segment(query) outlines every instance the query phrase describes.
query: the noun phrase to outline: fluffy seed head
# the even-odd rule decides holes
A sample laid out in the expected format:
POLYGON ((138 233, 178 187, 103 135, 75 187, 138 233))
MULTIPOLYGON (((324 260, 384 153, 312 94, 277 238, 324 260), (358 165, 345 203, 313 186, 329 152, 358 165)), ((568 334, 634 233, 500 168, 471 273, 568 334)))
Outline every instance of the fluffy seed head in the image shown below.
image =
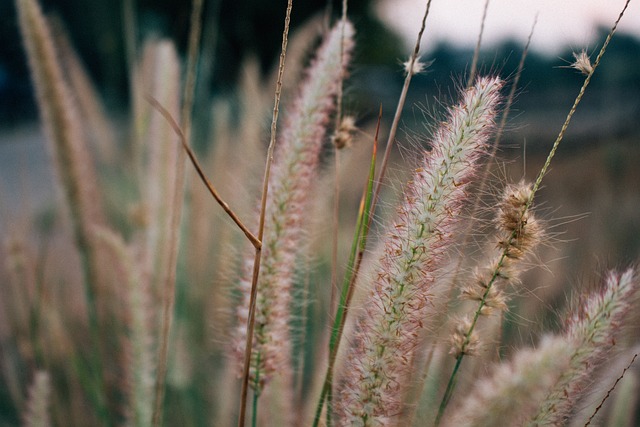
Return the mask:
POLYGON ((615 334, 619 331, 621 323, 640 296, 640 283, 635 269, 630 269, 621 274, 612 272, 608 276, 603 290, 592 294, 583 303, 581 309, 568 319, 564 337, 571 352, 569 366, 562 374, 540 406, 537 413, 528 426, 551 425, 563 425, 573 409, 577 399, 584 390, 585 385, 590 382, 592 374, 603 361, 603 357, 615 344, 615 334))
MULTIPOLYGON (((357 321, 356 336, 348 339, 352 346, 344 371, 338 375, 336 409, 340 425, 388 425, 402 410, 402 400, 411 376, 411 364, 420 343, 421 330, 430 318, 431 287, 439 273, 446 249, 451 246, 453 230, 465 197, 464 189, 476 170, 491 132, 500 99, 501 80, 495 78, 482 78, 464 93, 460 104, 451 108, 449 119, 434 135, 432 152, 425 154, 424 163, 415 173, 405 192, 404 201, 400 206, 394 223, 389 227, 368 303, 363 313, 357 321)), ((474 351, 473 338, 471 344, 465 344, 465 351, 474 351)))
POLYGON ((344 116, 341 121, 332 138, 332 142, 336 149, 340 150, 350 146, 353 139, 353 134, 357 129, 355 122, 355 118, 352 116, 344 116))
POLYGON ((511 361, 499 364, 491 368, 490 376, 478 382, 465 399, 462 400, 462 406, 447 423, 446 427, 491 427, 501 425, 515 426, 524 424, 544 398, 549 389, 569 365, 570 351, 566 341, 561 337, 543 337, 538 349, 524 349, 515 354, 511 361))
MULTIPOLYGON (((291 376, 290 306, 292 302, 292 286, 298 257, 304 244, 304 230, 303 223, 312 186, 318 170, 319 158, 330 117, 334 109, 339 86, 344 77, 353 46, 354 28, 349 22, 337 24, 325 37, 308 69, 298 95, 289 111, 274 158, 266 209, 261 268, 258 284, 252 363, 252 376, 259 379, 259 383, 252 382, 259 390, 276 371, 282 378, 287 375, 291 376)), ((250 295, 253 260, 253 251, 247 256, 244 277, 241 284, 245 306, 238 309, 238 323, 233 359, 243 361, 247 331, 247 318, 250 295)))
POLYGON ((531 185, 520 182, 519 184, 507 186, 505 190, 504 195, 499 205, 499 210, 497 218, 497 224, 498 228, 503 234, 499 240, 498 245, 504 252, 507 257, 514 260, 520 260, 530 253, 540 240, 542 233, 542 228, 540 224, 536 219, 531 211, 530 206, 533 195, 531 185))
POLYGON ((569 66, 575 69, 585 76, 590 74, 594 70, 589 57, 584 49, 577 53, 573 51, 573 56, 575 61, 569 66))
POLYGON ((450 339, 451 346, 450 353, 456 358, 462 355, 476 355, 479 345, 479 340, 475 329, 469 336, 469 331, 471 330, 473 322, 472 318, 469 315, 461 318, 457 321, 450 339))
POLYGON ((414 61, 411 65, 411 58, 403 63, 404 70, 406 74, 410 74, 412 75, 419 74, 425 71, 433 62, 433 60, 424 62, 419 59, 421 59, 418 55, 414 61))
POLYGON ((464 287, 461 294, 463 298, 476 302, 484 301, 484 305, 481 314, 491 315, 494 310, 505 311, 507 308, 507 299, 502 289, 497 286, 492 286, 487 288, 486 274, 476 273, 476 280, 474 284, 464 287))

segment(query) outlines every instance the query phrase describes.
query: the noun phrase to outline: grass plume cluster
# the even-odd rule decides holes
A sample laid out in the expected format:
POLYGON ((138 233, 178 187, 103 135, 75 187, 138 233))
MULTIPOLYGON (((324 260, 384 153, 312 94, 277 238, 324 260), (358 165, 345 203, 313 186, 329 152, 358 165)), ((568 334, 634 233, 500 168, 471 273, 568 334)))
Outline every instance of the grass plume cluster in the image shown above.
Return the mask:
MULTIPOLYGON (((25 234, 6 236, 2 248, 2 276, 0 424, 140 426, 181 425, 326 426, 528 426, 601 424, 632 425, 640 420, 635 361, 640 343, 632 328, 640 303, 640 274, 635 266, 605 273, 603 284, 575 299, 560 328, 536 327, 528 345, 515 345, 512 318, 534 325, 511 299, 522 301, 530 276, 523 273, 536 263, 539 247, 551 244, 553 234, 536 206, 544 177, 624 11, 620 15, 593 63, 582 50, 571 66, 584 74, 584 83, 536 180, 488 179, 488 165, 501 163, 495 153, 519 79, 479 73, 475 54, 468 82, 431 133, 423 136, 405 166, 410 170, 393 215, 384 216, 390 158, 404 104, 413 75, 422 73, 431 62, 418 57, 430 7, 428 1, 415 49, 405 65, 406 76, 384 155, 378 162, 377 147, 385 125, 362 123, 344 107, 353 57, 359 41, 344 0, 342 17, 319 34, 310 27, 291 37, 294 49, 287 51, 292 2, 288 2, 280 63, 273 81, 276 87, 269 149, 255 122, 266 118, 273 87, 262 87, 250 59, 238 95, 244 107, 232 121, 228 100, 212 100, 214 150, 197 153, 190 147, 201 123, 192 122, 203 1, 194 2, 188 55, 184 68, 172 41, 154 38, 130 49, 132 99, 129 143, 116 146, 108 117, 69 43, 42 13, 37 0, 16 0, 19 20, 60 196, 53 226, 38 230, 28 218, 25 234), (478 206, 494 205, 494 230, 489 232, 478 206), (299 83, 284 70, 290 63, 292 69, 305 69, 299 83), (483 249, 474 253, 471 235, 483 249), (350 209, 354 199, 361 199, 357 212, 350 209), (282 96, 282 124, 278 121, 282 96), (265 170, 262 186, 257 178, 265 170)), ((527 301, 541 311, 549 309, 531 295, 527 301)), ((489 9, 486 1, 477 50, 489 9)))

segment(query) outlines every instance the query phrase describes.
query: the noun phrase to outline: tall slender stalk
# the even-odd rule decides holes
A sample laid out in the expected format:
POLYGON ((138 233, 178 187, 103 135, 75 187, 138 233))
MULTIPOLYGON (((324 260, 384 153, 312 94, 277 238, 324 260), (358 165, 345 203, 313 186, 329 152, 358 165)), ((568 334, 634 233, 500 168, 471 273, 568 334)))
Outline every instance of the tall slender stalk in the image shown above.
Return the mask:
MULTIPOLYGON (((337 289, 338 242, 339 224, 339 215, 340 205, 339 201, 340 193, 340 184, 338 179, 340 167, 340 148, 338 144, 334 144, 334 169, 335 173, 334 184, 333 229, 332 242, 331 277, 330 318, 334 318, 337 289)), ((336 132, 339 128, 342 120, 343 112, 343 85, 341 81, 338 88, 336 104, 336 113, 335 124, 336 132)), ((347 20, 347 10, 348 0, 343 0, 342 7, 342 42, 340 55, 344 62, 344 39, 345 35, 344 30, 347 20)))
POLYGON ((422 68, 419 63, 419 54, 422 37, 426 27, 426 21, 429 14, 431 4, 431 0, 427 0, 426 7, 413 51, 406 65, 406 75, 396 109, 389 133, 385 150, 380 168, 380 172, 375 189, 374 196, 374 208, 376 204, 386 172, 388 163, 395 140, 397 131, 409 88, 413 75, 422 68))
MULTIPOLYGON (((276 85, 271 126, 271 134, 263 180, 259 222, 257 237, 258 241, 263 241, 267 199, 274 151, 276 142, 279 107, 285 63, 292 6, 292 0, 288 0, 285 19, 276 85)), ((255 247, 255 253, 251 283, 249 311, 247 322, 247 331, 243 369, 238 427, 244 427, 245 423, 248 391, 255 319, 255 311, 262 250, 262 246, 255 247)), ((254 421, 257 417, 257 401, 253 415, 254 421)))
MULTIPOLYGON (((531 194, 526 203, 522 212, 520 221, 527 215, 537 192, 556 152, 561 142, 574 114, 584 95, 594 73, 597 68, 616 29, 629 4, 630 0, 627 0, 623 8, 608 35, 592 67, 586 77, 578 94, 544 163, 531 190, 531 194)), ((436 426, 439 425, 441 419, 454 391, 460 366, 465 355, 465 352, 461 352, 457 355, 455 364, 444 394, 441 403, 436 419, 436 426)), ((486 287, 486 293, 481 301, 465 336, 463 347, 469 345, 473 333, 478 319, 485 304, 486 298, 491 290, 492 285, 498 277, 497 269, 486 287)), ((505 246, 502 254, 496 264, 499 268, 503 265, 508 255, 508 249, 517 236, 516 230, 514 231, 508 240, 505 246)))
POLYGON ((341 425, 379 425, 396 421, 402 409, 402 397, 409 381, 410 361, 418 345, 420 333, 428 319, 431 299, 430 290, 436 278, 465 195, 463 190, 475 172, 493 127, 499 101, 502 82, 496 78, 483 78, 464 93, 459 105, 451 108, 448 121, 442 125, 433 137, 432 151, 424 156, 423 162, 417 169, 405 192, 404 201, 398 209, 397 217, 388 229, 384 244, 384 251, 378 263, 366 308, 358 318, 347 362, 342 370, 338 384, 339 402, 336 409, 341 425))
POLYGON ((100 194, 97 188, 97 180, 92 159, 82 133, 78 117, 77 106, 63 74, 49 24, 36 0, 17 0, 16 5, 20 27, 37 96, 38 105, 54 162, 60 187, 63 193, 66 206, 70 213, 74 240, 80 257, 90 337, 92 346, 89 355, 92 365, 89 369, 92 383, 89 387, 91 398, 101 420, 110 425, 112 421, 107 408, 108 392, 103 369, 103 333, 99 317, 99 295, 105 291, 105 267, 92 231, 94 227, 105 223, 100 194))
POLYGON ((481 26, 479 31, 478 36, 477 42, 475 47, 469 74, 467 85, 469 88, 473 83, 475 79, 479 57, 486 20, 489 4, 490 0, 485 0, 481 22, 481 26))
POLYGON ((329 398, 332 392, 334 369, 339 348, 356 282, 361 261, 365 250, 372 217, 372 206, 378 139, 381 120, 382 108, 380 108, 374 140, 367 184, 362 197, 349 259, 346 270, 339 301, 333 321, 329 343, 329 360, 320 396, 314 417, 313 426, 318 427, 321 415, 326 399, 327 403, 327 427, 330 427, 332 409, 329 398))

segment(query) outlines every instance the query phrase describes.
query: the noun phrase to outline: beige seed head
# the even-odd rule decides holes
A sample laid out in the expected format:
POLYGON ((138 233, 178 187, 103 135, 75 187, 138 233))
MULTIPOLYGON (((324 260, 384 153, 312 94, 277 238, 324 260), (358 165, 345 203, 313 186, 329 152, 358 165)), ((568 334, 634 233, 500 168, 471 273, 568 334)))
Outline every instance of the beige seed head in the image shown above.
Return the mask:
POLYGON ((577 53, 574 51, 573 56, 575 60, 570 66, 570 67, 575 69, 585 76, 590 74, 594 70, 589 57, 584 49, 577 53))
POLYGON ((332 142, 336 148, 336 149, 340 150, 350 146, 352 142, 353 138, 353 134, 357 129, 355 122, 355 118, 352 116, 344 116, 341 121, 332 138, 332 142))
POLYGON ((433 62, 433 60, 429 61, 421 62, 420 57, 416 57, 412 65, 411 59, 408 60, 402 63, 406 74, 410 74, 412 75, 419 74, 425 71, 433 62))
POLYGON ((475 330, 471 334, 467 340, 468 333, 472 326, 473 321, 470 316, 466 316, 460 319, 459 319, 454 328, 454 330, 450 340, 451 344, 450 354, 457 358, 462 354, 471 356, 476 354, 479 346, 479 341, 475 330))

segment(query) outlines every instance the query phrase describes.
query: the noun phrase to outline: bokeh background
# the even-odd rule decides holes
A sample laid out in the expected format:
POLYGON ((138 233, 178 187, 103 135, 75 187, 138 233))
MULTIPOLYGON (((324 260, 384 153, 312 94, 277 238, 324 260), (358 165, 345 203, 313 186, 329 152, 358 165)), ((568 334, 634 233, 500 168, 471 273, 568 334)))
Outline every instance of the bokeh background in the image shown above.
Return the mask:
MULTIPOLYGON (((569 239, 581 239, 576 251, 587 251, 582 262, 623 263, 637 259, 640 249, 640 196, 637 166, 640 155, 640 41, 638 34, 639 5, 633 2, 567 134, 543 194, 558 217, 588 216, 567 226, 579 230, 601 230, 602 236, 585 231, 590 237, 571 235, 569 239)), ((572 59, 572 52, 584 49, 594 56, 624 2, 546 2, 509 2, 493 0, 489 7, 479 68, 483 72, 497 72, 508 78, 512 77, 522 54, 523 44, 538 11, 538 20, 501 151, 507 164, 532 174, 552 143, 581 84, 582 75, 566 67, 572 59)), ((184 56, 189 25, 190 3, 176 0, 139 1, 75 0, 42 0, 44 8, 65 30, 83 61, 121 135, 127 134, 125 118, 130 102, 127 36, 138 48, 148 36, 170 37, 184 56), (137 25, 133 34, 123 29, 128 5, 137 25)), ((18 32, 13 1, 0 1, 0 122, 0 184, 4 227, 28 205, 37 210, 52 203, 54 193, 47 156, 42 144, 33 93, 18 32)), ((194 116, 195 130, 193 143, 201 152, 211 147, 211 100, 217 98, 233 99, 245 60, 256 57, 264 77, 273 69, 280 46, 285 0, 205 1, 202 53, 194 116)), ((386 120, 390 120, 403 80, 401 64, 409 55, 424 6, 423 2, 414 0, 391 1, 351 0, 348 11, 358 30, 358 47, 345 102, 346 111, 356 115, 361 126, 373 120, 381 103, 386 120)), ((424 59, 434 61, 427 73, 415 77, 404 114, 400 145, 413 134, 424 132, 424 121, 450 99, 468 72, 485 2, 460 0, 453 2, 434 2, 423 45, 424 59)), ((314 18, 321 24, 340 14, 340 1, 310 0, 294 4, 292 32, 314 18)))
MULTIPOLYGON (((571 288, 597 284, 600 272, 640 260, 640 38, 640 4, 633 1, 568 131, 537 200, 539 214, 549 226, 551 239, 539 254, 513 302, 519 317, 509 323, 513 349, 519 340, 528 344, 543 329, 556 327, 571 288)), ((577 71, 568 68, 573 52, 585 49, 594 57, 624 2, 492 0, 490 4, 479 64, 480 73, 499 73, 511 81, 522 55, 524 43, 539 7, 538 23, 493 174, 501 182, 535 178, 584 79, 577 71)), ((146 37, 168 37, 175 41, 184 62, 191 7, 190 2, 175 0, 41 0, 45 10, 69 36, 101 96, 119 141, 126 146, 130 132, 130 64, 146 37), (136 31, 125 31, 124 16, 135 17, 136 31)), ((45 224, 55 210, 56 195, 52 170, 38 121, 38 116, 17 25, 13 0, 0 0, 0 211, 0 239, 24 217, 45 224)), ((202 156, 215 150, 215 137, 221 116, 214 111, 220 99, 231 110, 230 117, 243 108, 237 88, 249 59, 256 58, 260 83, 267 86, 280 48, 285 0, 206 0, 199 76, 194 112, 193 145, 202 156)), ((366 136, 381 104, 385 128, 391 119, 403 81, 402 64, 409 55, 425 4, 417 0, 350 0, 348 12, 358 31, 356 56, 346 91, 345 112, 355 115, 366 136)), ((424 60, 433 61, 427 72, 414 78, 398 137, 399 153, 411 152, 437 120, 444 104, 454 99, 469 70, 484 4, 481 0, 434 0, 422 52, 424 60)), ((309 0, 293 2, 292 33, 314 18, 320 28, 340 13, 340 1, 309 0)), ((402 155, 395 157, 391 177, 401 176, 402 155)), ((207 208, 218 213, 218 207, 211 203, 207 208)), ((362 170, 368 165, 363 157, 362 170)))

